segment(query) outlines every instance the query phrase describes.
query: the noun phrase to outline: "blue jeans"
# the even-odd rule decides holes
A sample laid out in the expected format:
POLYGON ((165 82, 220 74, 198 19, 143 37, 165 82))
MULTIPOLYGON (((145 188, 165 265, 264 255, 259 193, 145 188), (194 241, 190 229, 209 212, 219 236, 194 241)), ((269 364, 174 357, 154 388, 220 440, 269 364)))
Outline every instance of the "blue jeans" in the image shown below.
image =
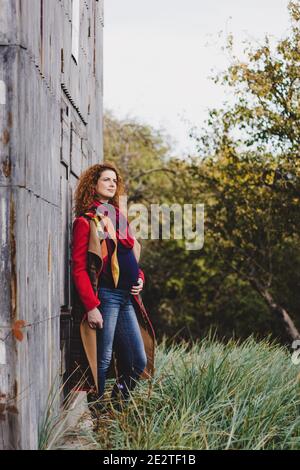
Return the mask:
POLYGON ((101 302, 99 309, 102 315, 103 321, 103 328, 97 328, 97 351, 98 373, 98 382, 99 398, 102 398, 105 388, 106 374, 111 362, 113 349, 113 345, 121 352, 122 364, 122 371, 118 371, 119 379, 112 389, 111 399, 120 398, 124 400, 128 399, 129 391, 134 389, 139 378, 147 364, 147 358, 140 329, 132 301, 132 294, 127 290, 115 288, 99 287, 99 298, 101 302))

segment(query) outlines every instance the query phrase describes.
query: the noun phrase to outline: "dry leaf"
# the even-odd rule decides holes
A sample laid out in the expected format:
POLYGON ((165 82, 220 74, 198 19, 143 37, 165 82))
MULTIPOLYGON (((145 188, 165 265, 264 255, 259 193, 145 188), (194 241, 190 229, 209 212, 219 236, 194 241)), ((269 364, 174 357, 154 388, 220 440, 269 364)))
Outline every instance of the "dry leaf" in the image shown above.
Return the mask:
POLYGON ((27 323, 23 320, 16 320, 14 324, 13 323, 12 331, 14 336, 18 341, 22 341, 23 339, 23 333, 21 330, 26 324, 27 323))

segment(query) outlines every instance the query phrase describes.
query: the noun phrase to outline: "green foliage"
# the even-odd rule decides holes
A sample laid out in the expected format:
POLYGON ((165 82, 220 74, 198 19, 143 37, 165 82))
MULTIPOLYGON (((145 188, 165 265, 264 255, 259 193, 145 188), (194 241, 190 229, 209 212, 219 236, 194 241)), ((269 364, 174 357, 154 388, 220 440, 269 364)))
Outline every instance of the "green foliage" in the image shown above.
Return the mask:
POLYGON ((173 174, 166 166, 168 159, 167 155, 170 149, 169 139, 162 131, 158 131, 149 126, 138 123, 135 119, 130 119, 119 121, 114 117, 112 111, 106 111, 104 121, 104 150, 105 160, 113 161, 120 169, 124 178, 126 190, 128 190, 128 202, 147 202, 149 205, 156 196, 157 185, 160 186, 162 199, 165 193, 172 191, 172 183, 170 180, 173 174))
MULTIPOLYGON (((232 91, 235 100, 225 104, 223 108, 211 110, 204 129, 193 130, 192 137, 198 142, 198 155, 185 160, 169 156, 169 148, 160 132, 132 120, 119 122, 109 114, 105 119, 105 157, 114 160, 126 174, 130 201, 143 202, 151 214, 151 203, 205 204, 205 239, 203 249, 192 251, 186 249, 183 240, 141 240, 142 252, 141 265, 146 274, 144 300, 151 314, 158 337, 166 334, 177 339, 194 339, 205 334, 212 325, 217 327, 219 337, 247 337, 251 332, 261 338, 270 333, 281 340, 290 342, 300 328, 299 310, 300 306, 300 214, 299 210, 300 186, 299 181, 300 161, 299 156, 300 130, 300 85, 299 72, 300 62, 299 1, 290 2, 291 24, 289 35, 273 46, 268 38, 258 47, 249 46, 246 52, 247 59, 242 62, 235 58, 227 71, 215 79, 232 91), (284 318, 290 320, 291 325, 283 322, 284 318)), ((227 49, 233 54, 233 38, 229 37, 227 49)), ((171 234, 175 225, 171 220, 171 234)))
POLYGON ((247 60, 241 61, 233 54, 234 42, 232 36, 227 43, 227 51, 233 60, 227 71, 215 77, 215 83, 221 83, 227 87, 235 98, 234 106, 227 103, 223 109, 211 111, 208 123, 212 128, 216 127, 217 132, 210 135, 202 144, 220 146, 222 139, 233 135, 232 131, 239 131, 240 139, 236 139, 245 147, 250 147, 265 153, 266 149, 272 148, 273 152, 278 151, 289 152, 292 156, 297 156, 300 139, 300 132, 299 128, 300 112, 299 102, 300 94, 300 79, 299 75, 300 53, 299 1, 294 1, 289 4, 291 23, 290 33, 287 37, 279 41, 273 46, 271 40, 266 36, 264 42, 258 47, 248 43, 245 51, 247 60))

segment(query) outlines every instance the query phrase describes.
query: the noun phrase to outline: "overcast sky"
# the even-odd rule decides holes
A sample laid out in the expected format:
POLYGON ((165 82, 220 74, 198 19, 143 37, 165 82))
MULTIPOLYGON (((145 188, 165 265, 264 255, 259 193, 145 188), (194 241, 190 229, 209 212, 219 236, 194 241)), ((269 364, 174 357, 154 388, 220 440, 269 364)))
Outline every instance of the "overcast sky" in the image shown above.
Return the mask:
POLYGON ((229 58, 222 48, 227 33, 233 33, 238 50, 242 51, 242 40, 261 41, 265 33, 280 38, 286 33, 289 23, 287 8, 288 0, 208 0, 112 0, 105 0, 104 5, 104 108, 112 110, 118 118, 132 117, 158 128, 163 128, 171 137, 174 142, 172 153, 182 157, 194 151, 194 146, 188 135, 188 131, 191 126, 203 124, 208 108, 221 105, 225 96, 223 90, 207 78, 215 71, 225 70, 229 63, 229 58))

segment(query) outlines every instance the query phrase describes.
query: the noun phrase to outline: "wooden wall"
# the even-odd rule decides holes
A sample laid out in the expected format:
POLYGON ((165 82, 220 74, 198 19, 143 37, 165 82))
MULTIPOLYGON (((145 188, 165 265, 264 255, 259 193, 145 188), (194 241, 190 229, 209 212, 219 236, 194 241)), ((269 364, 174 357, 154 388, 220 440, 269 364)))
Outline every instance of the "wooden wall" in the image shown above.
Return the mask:
POLYGON ((72 196, 78 177, 85 168, 102 160, 103 32, 103 2, 95 0, 79 0, 79 43, 77 63, 72 56, 72 27, 75 35, 72 12, 72 0, 0 0, 0 231, 1 235, 0 306, 0 449, 37 449, 39 431, 49 391, 56 377, 65 373, 67 362, 70 309, 70 249, 72 218, 72 196), (21 342, 15 338, 11 328, 16 320, 24 320, 27 326, 22 329, 24 336, 21 342))

